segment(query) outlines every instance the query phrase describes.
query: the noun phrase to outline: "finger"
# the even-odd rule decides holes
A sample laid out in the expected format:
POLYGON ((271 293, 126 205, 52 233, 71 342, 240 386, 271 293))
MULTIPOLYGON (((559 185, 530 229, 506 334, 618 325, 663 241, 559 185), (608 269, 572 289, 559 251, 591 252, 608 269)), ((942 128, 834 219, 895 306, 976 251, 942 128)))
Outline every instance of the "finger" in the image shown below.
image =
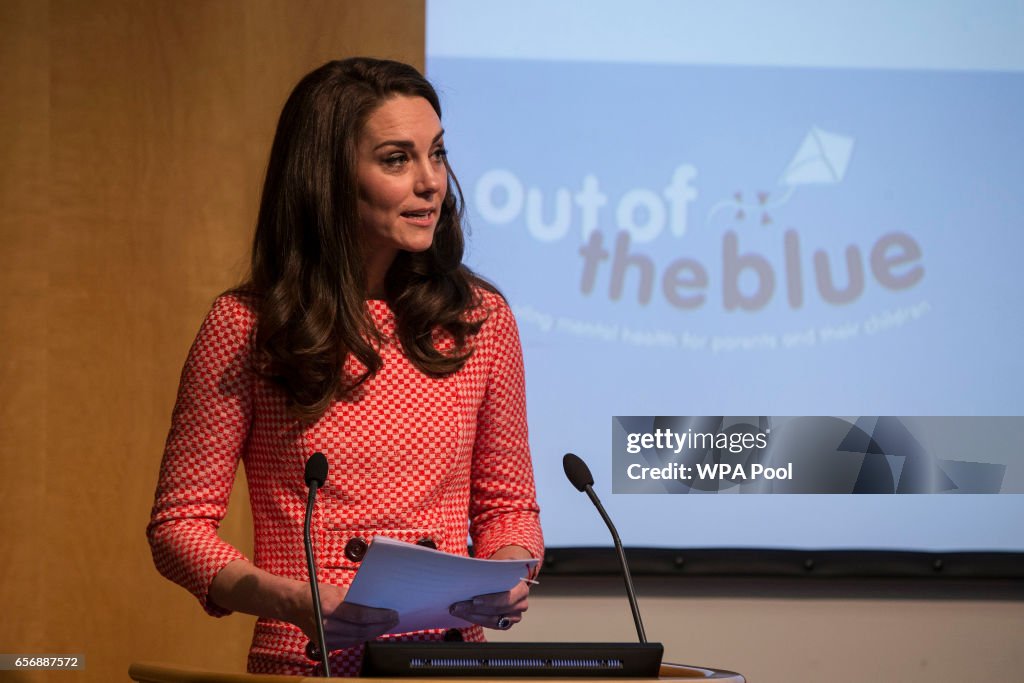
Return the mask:
POLYGON ((511 604, 501 604, 485 606, 478 606, 471 601, 467 601, 453 604, 449 610, 451 614, 458 617, 476 622, 480 618, 497 617, 503 615, 515 613, 520 614, 528 610, 528 603, 525 599, 519 602, 511 604))
POLYGON ((392 630, 398 623, 398 619, 384 623, 357 623, 337 621, 332 621, 325 629, 325 638, 330 649, 342 649, 351 647, 376 638, 392 630))
POLYGON ((525 600, 529 596, 530 587, 526 582, 520 581, 511 589, 507 591, 480 595, 473 597, 473 604, 480 607, 510 605, 518 603, 525 600))
POLYGON ((494 628, 498 630, 507 630, 516 624, 520 622, 522 618, 521 615, 510 614, 508 615, 502 615, 495 620, 494 628))
POLYGON ((510 601, 514 604, 520 602, 525 602, 529 595, 530 590, 530 586, 526 581, 521 581, 509 591, 510 595, 510 601))
POLYGON ((472 601, 463 601, 452 604, 449 608, 449 612, 454 616, 470 621, 469 615, 472 613, 472 601))
POLYGON ((473 606, 472 603, 461 603, 453 606, 451 613, 454 616, 478 623, 492 621, 496 618, 503 615, 515 613, 520 613, 524 610, 512 605, 501 607, 487 607, 485 608, 473 606))
POLYGON ((505 630, 502 626, 502 619, 508 619, 508 628, 522 620, 522 613, 512 612, 499 615, 483 614, 468 612, 463 613, 455 613, 456 616, 470 623, 493 629, 505 630))
POLYGON ((455 616, 468 622, 490 628, 497 628, 497 625, 502 617, 506 617, 511 620, 511 623, 517 623, 522 620, 522 615, 525 609, 507 608, 507 610, 502 612, 495 612, 492 608, 485 612, 475 610, 470 602, 454 604, 451 609, 451 613, 455 616))
POLYGON ((505 591, 503 592, 479 595, 474 597, 471 602, 475 608, 483 608, 495 606, 506 606, 512 603, 512 591, 505 591))
POLYGON ((472 601, 469 611, 485 615, 499 615, 511 612, 524 612, 528 607, 528 594, 524 594, 517 598, 514 593, 505 594, 505 600, 496 600, 486 599, 490 596, 480 596, 485 599, 476 598, 472 601))
POLYGON ((521 615, 510 614, 508 615, 502 615, 498 617, 490 617, 490 621, 481 625, 485 627, 497 630, 508 630, 521 621, 521 615))

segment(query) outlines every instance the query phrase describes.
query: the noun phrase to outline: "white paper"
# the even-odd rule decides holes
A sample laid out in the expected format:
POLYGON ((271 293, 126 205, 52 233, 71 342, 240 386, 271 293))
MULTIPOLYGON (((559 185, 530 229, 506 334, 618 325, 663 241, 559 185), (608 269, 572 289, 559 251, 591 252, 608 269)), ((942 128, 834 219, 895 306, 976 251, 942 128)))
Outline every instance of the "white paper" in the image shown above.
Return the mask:
POLYGON ((372 540, 346 596, 346 602, 379 608, 393 609, 399 613, 400 621, 390 634, 437 628, 461 628, 472 624, 449 614, 449 608, 453 603, 470 600, 475 596, 508 591, 531 572, 539 560, 486 560, 463 557, 376 535, 372 540))

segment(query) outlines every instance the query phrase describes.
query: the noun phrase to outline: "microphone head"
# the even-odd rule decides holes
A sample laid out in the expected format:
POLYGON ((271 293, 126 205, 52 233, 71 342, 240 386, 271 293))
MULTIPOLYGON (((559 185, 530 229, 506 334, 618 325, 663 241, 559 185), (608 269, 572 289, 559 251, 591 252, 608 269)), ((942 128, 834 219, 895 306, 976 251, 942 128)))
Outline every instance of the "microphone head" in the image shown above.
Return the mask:
POLYGON ((307 487, 311 486, 315 482, 318 488, 323 487, 327 479, 328 467, 328 461, 322 452, 316 452, 307 460, 304 477, 307 487))
POLYGON ((593 477, 588 467, 584 461, 576 455, 571 453, 566 453, 563 458, 563 468, 567 477, 574 487, 581 492, 585 491, 586 486, 594 484, 593 477))

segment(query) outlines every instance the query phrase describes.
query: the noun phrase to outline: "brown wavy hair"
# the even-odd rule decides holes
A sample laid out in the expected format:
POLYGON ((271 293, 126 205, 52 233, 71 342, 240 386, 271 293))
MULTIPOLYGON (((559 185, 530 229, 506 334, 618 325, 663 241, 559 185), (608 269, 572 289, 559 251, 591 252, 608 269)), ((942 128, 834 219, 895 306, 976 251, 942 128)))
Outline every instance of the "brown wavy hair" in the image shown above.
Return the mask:
MULTIPOLYGON (((294 415, 309 422, 320 418, 334 399, 348 399, 383 365, 378 350, 383 340, 367 312, 366 278, 358 219, 356 180, 357 143, 370 113, 394 96, 424 97, 441 118, 441 107, 435 90, 415 68, 399 62, 362 57, 329 62, 302 78, 289 97, 280 116, 270 155, 253 244, 250 279, 242 288, 257 294, 256 346, 260 373, 284 389, 294 415), (350 353, 366 369, 346 377, 343 368, 350 353)), ((449 167, 446 192, 431 248, 421 253, 399 252, 386 275, 386 299, 395 314, 397 336, 409 361, 428 375, 441 376, 458 371, 472 354, 470 339, 483 324, 479 289, 496 290, 463 265, 463 201, 460 187, 449 167), (455 343, 445 352, 434 346, 434 331, 445 331, 455 343)))

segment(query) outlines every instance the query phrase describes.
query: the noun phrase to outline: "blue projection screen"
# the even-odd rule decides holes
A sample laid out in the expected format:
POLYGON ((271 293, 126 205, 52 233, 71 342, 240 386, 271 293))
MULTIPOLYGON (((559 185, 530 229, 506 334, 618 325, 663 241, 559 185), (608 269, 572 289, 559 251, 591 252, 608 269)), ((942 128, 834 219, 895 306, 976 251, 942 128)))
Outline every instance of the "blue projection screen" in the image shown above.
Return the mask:
POLYGON ((1024 228, 1024 12, 1019 2, 776 2, 475 2, 428 1, 428 75, 442 95, 449 157, 467 200, 469 264, 503 290, 518 318, 526 362, 531 439, 546 540, 551 547, 609 546, 607 530, 562 475, 561 455, 570 450, 587 459, 626 546, 680 548, 859 549, 927 551, 1024 551, 1023 497, 1024 457, 1011 453, 1002 495, 670 495, 612 494, 612 416, 805 415, 1013 416, 1024 414, 1024 363, 1021 358, 1024 228))

